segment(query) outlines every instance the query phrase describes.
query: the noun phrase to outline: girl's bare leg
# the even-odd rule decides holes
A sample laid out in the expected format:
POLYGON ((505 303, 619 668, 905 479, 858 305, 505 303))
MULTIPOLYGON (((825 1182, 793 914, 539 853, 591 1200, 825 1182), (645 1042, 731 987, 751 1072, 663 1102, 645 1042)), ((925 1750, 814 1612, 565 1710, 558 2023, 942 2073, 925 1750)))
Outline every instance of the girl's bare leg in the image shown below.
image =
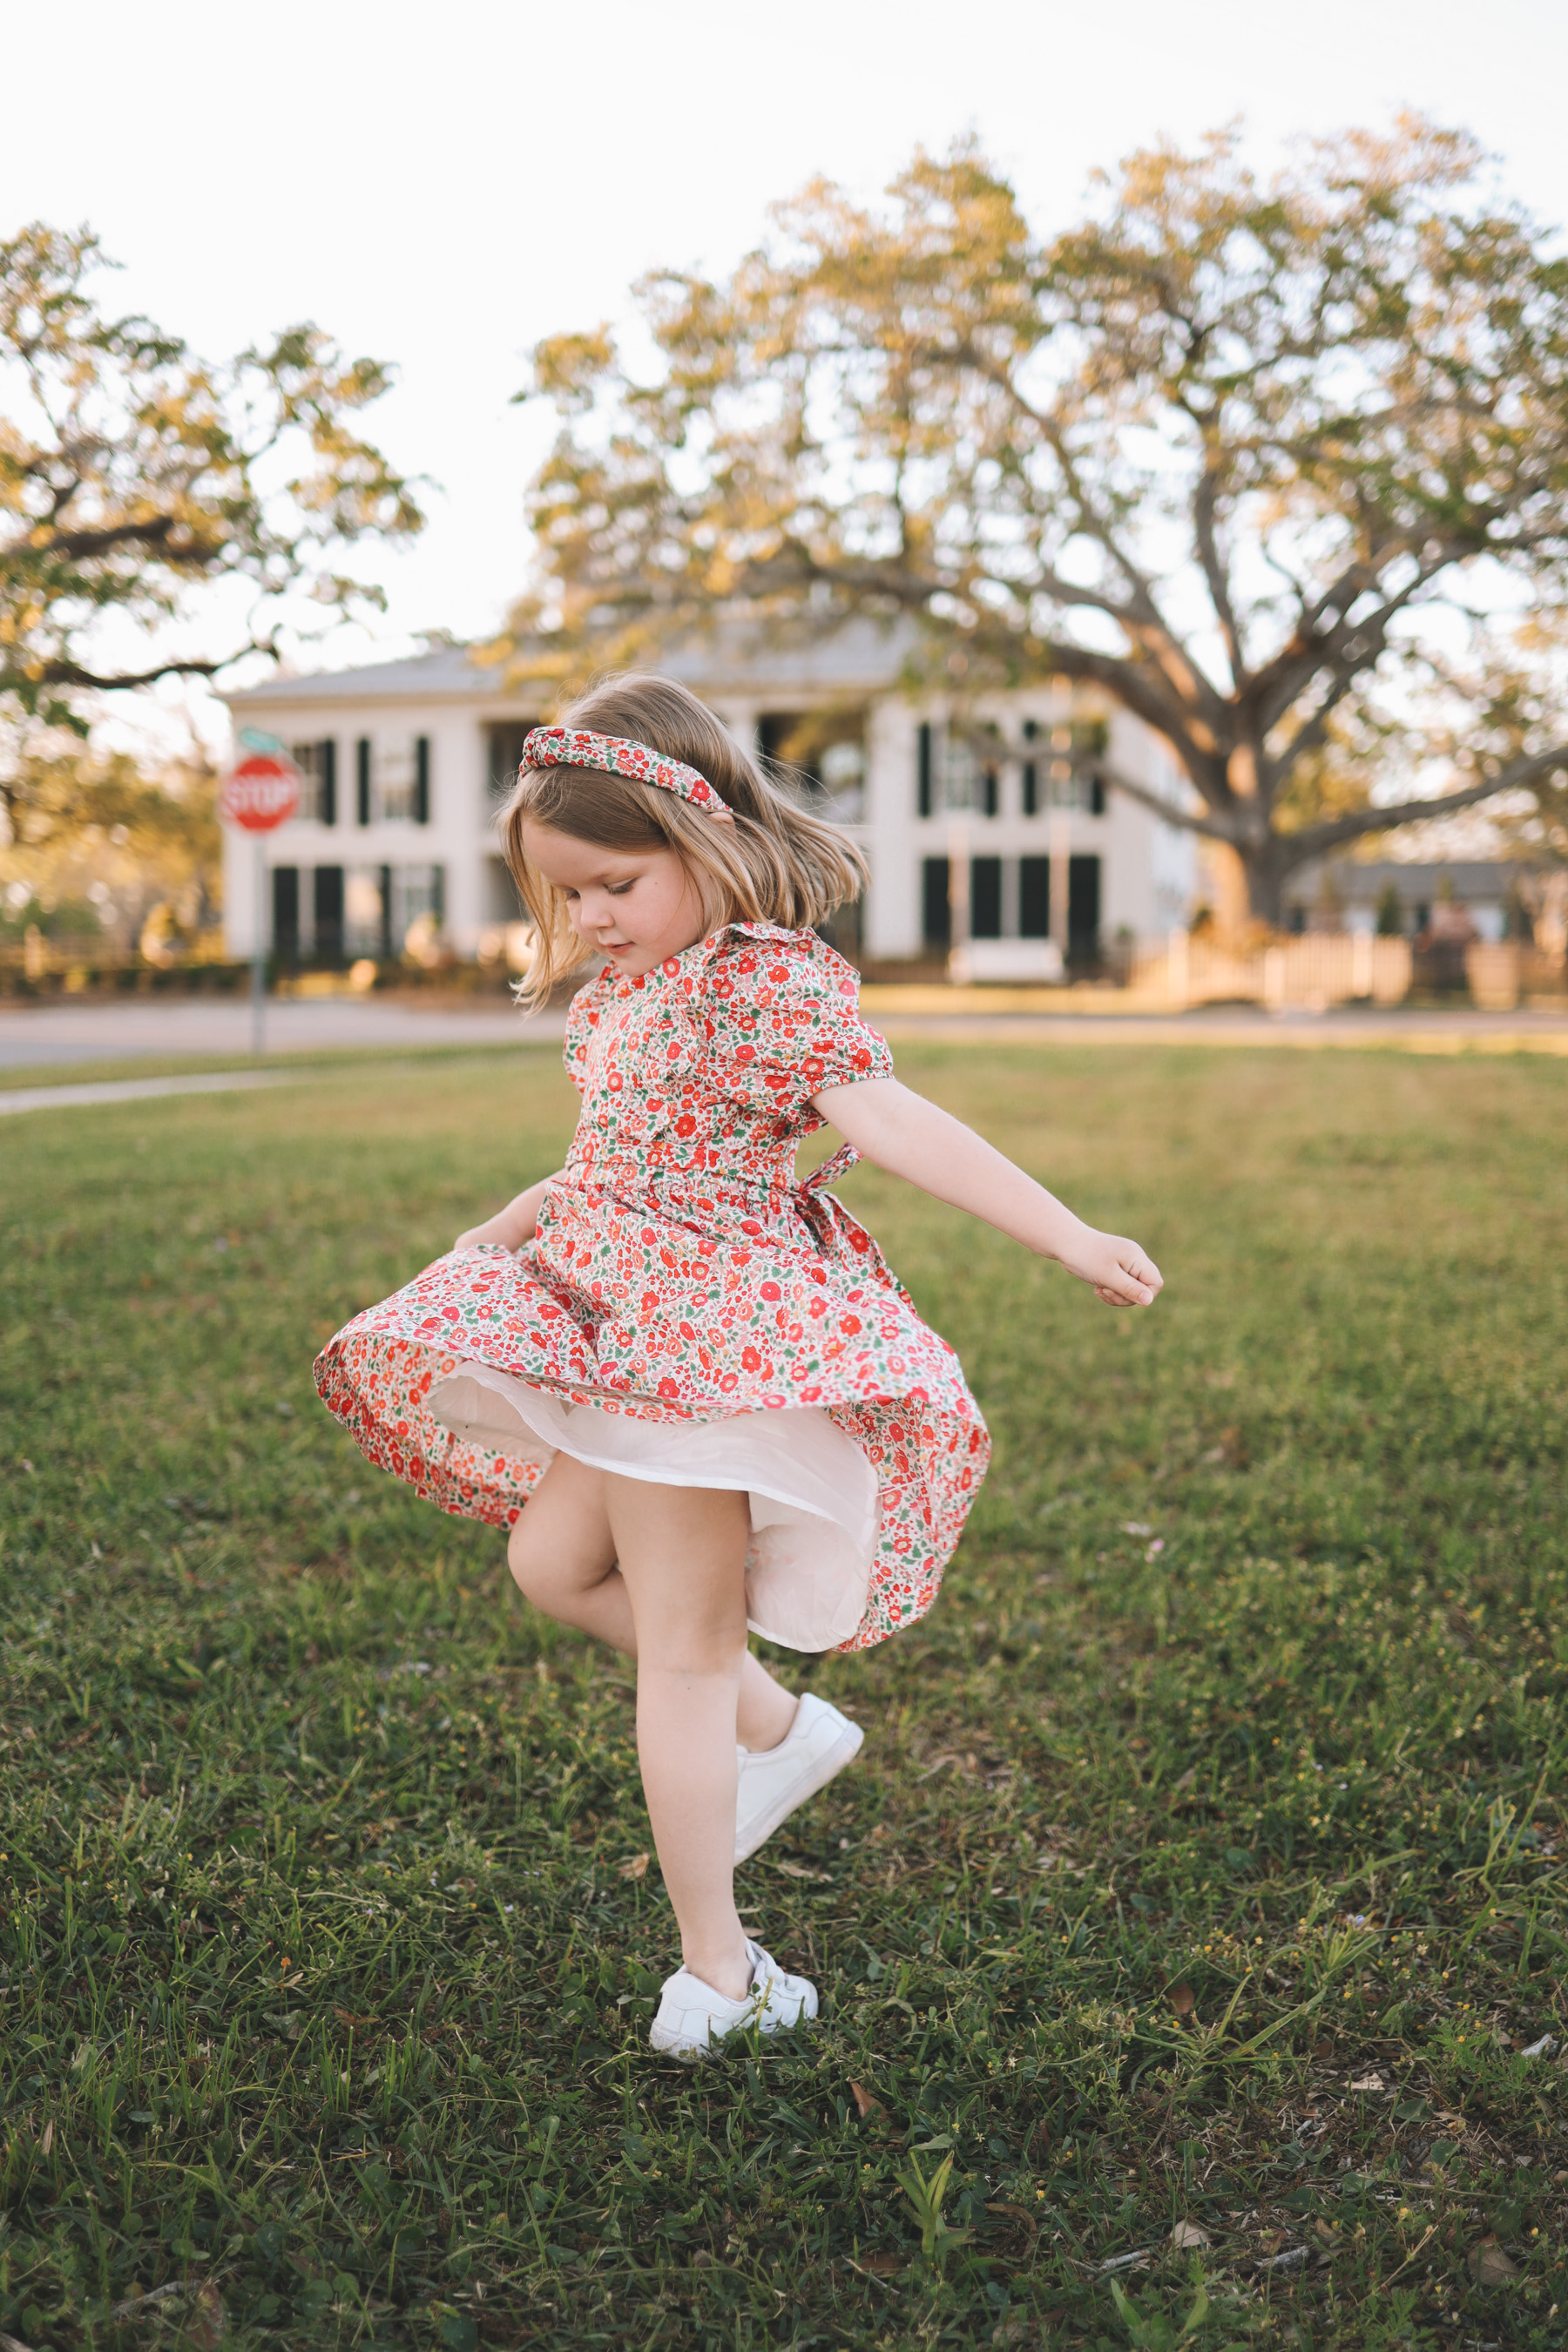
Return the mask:
POLYGON ((683 1960, 692 1973, 732 2000, 743 1999, 752 1972, 733 1895, 733 1848, 737 1795, 736 1710, 746 1649, 744 1564, 750 1532, 746 1497, 735 1492, 668 1486, 607 1474, 605 1496, 609 1524, 636 1625, 637 1665, 637 1738, 643 1783, 663 1877, 679 1926, 683 1960))
MULTIPOLYGON (((507 1551, 510 1571, 527 1599, 551 1618, 585 1632, 631 1658, 637 1654, 632 1607, 618 1564, 605 1499, 606 1475, 558 1453, 511 1532, 507 1551)), ((798 1703, 748 1651, 742 1668, 733 1738, 749 1749, 765 1750, 777 1746, 789 1731, 798 1703)), ((646 1482, 622 1481, 646 1495, 659 1491, 646 1482)))

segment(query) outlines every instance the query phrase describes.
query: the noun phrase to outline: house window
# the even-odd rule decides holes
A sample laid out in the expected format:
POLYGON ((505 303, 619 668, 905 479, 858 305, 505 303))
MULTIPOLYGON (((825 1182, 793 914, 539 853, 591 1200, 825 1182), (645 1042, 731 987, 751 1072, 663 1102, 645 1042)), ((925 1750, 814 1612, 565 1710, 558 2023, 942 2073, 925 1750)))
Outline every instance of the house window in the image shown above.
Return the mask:
POLYGON ((980 856, 971 860, 971 936, 976 939, 999 939, 1002 934, 1002 860, 994 856, 980 856))
POLYGON ((372 822, 372 745, 369 739, 362 738, 356 741, 356 822, 362 827, 369 826, 372 822))
POLYGON ((345 877, 344 905, 344 949, 347 955, 384 957, 389 952, 390 868, 363 866, 349 868, 345 877))
POLYGON ((419 743, 425 743, 425 769, 426 795, 428 788, 428 739, 407 738, 382 747, 377 778, 380 817, 388 822, 424 822, 419 815, 419 743))
POLYGON ((933 813, 933 757, 932 729, 930 722, 922 722, 919 726, 917 739, 917 811, 920 817, 928 819, 933 813))
POLYGON ((945 857, 928 857, 922 861, 922 929, 925 944, 929 947, 945 949, 951 941, 951 914, 949 894, 949 860, 945 857))
POLYGON ((416 924, 432 934, 440 932, 444 916, 444 868, 437 864, 396 866, 388 869, 390 887, 389 928, 391 952, 400 955, 409 943, 409 935, 416 924))
POLYGON ((299 815, 328 826, 336 824, 336 740, 329 739, 318 741, 291 744, 289 754, 301 775, 301 797, 299 815))

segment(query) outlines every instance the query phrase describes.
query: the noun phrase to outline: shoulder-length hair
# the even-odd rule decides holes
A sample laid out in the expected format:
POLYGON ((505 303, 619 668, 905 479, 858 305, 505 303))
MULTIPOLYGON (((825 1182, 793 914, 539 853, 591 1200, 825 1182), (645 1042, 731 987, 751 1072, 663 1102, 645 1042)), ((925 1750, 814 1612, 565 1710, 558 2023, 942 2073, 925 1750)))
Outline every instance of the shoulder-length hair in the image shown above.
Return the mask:
POLYGON ((719 822, 669 790, 601 770, 563 766, 522 772, 500 812, 499 825, 506 863, 532 920, 535 947, 519 1000, 532 1008, 545 1000, 558 981, 594 952, 572 925, 566 898, 527 859, 522 843, 524 820, 604 848, 635 852, 673 847, 698 887, 710 930, 732 920, 764 922, 793 929, 812 926, 865 889, 868 873, 863 854, 837 828, 809 813, 765 772, 696 696, 672 679, 627 672, 600 682, 562 714, 567 727, 633 740, 694 768, 710 782, 731 812, 732 823, 719 822))

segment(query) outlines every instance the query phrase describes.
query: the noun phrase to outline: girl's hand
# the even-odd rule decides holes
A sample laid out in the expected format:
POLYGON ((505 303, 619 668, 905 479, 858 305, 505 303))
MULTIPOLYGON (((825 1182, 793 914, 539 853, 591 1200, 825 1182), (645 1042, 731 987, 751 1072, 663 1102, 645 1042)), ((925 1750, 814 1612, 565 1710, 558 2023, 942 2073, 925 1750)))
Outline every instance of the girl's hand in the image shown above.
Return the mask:
POLYGON ((509 1250, 517 1251, 533 1237, 544 1196, 553 1177, 541 1181, 517 1196, 491 1218, 459 1234, 453 1245, 454 1254, 497 1243, 509 1250))
POLYGON ((1112 1307, 1148 1306, 1163 1286, 1162 1275, 1147 1254, 1133 1241, 1082 1226, 1080 1245, 1052 1252, 1067 1270, 1089 1285, 1101 1302, 1112 1307))
POLYGON ((510 1238, 510 1229, 506 1221, 508 1213, 503 1211, 485 1223, 468 1229, 458 1235, 452 1246, 454 1253, 467 1251, 489 1244, 499 1244, 511 1251, 521 1244, 510 1238))

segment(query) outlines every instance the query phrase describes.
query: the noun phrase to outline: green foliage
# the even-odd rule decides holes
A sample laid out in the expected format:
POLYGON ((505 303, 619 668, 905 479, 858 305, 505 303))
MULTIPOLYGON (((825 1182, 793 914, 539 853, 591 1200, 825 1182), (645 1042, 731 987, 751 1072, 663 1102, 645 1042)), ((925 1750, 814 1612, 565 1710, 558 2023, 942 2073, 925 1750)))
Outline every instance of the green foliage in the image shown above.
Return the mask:
POLYGON ((1513 580, 1526 606, 1560 604, 1568 558, 1568 281, 1553 235, 1493 196, 1469 137, 1404 117, 1387 137, 1360 131, 1313 147, 1265 184, 1247 165, 1234 129, 1185 154, 1165 145, 1128 157, 1089 220, 1054 237, 1032 229, 1009 183, 972 143, 914 158, 874 207, 819 181, 776 212, 772 237, 721 281, 665 270, 645 279, 636 373, 603 328, 541 344, 531 389, 557 404, 564 428, 531 493, 542 573, 512 625, 519 667, 568 679, 695 630, 737 599, 772 629, 817 630, 847 613, 920 622, 913 672, 950 699, 1061 674, 1108 692, 1168 739, 1196 792, 1195 807, 1166 812, 1236 851, 1258 915, 1277 917, 1283 877, 1304 859, 1415 813, 1462 806, 1568 769, 1568 744, 1550 661, 1534 658, 1522 696, 1510 684, 1521 647, 1474 619, 1479 570, 1513 580), (1452 787, 1435 801, 1371 803, 1389 774, 1419 793, 1434 759, 1449 763, 1452 787), (1453 607, 1475 623, 1472 658, 1455 667, 1453 607))
POLYGON ((1191 2310, 1181 2324, 1159 2309, 1144 2313, 1114 2278, 1110 2290, 1135 2352, 1174 2352, 1201 2331, 1209 2315, 1209 2300, 1202 2284, 1198 2286, 1191 2310))
POLYGON ((942 2210, 952 2172, 953 2159, 951 2152, 943 2157, 928 2179, 912 2154, 906 2167, 892 2176, 907 2198, 920 2231, 922 2257, 941 2269, 955 2248, 968 2242, 973 2233, 967 2230, 953 2230, 945 2220, 942 2210))
POLYGON ((436 1055, 303 1069, 287 1088, 17 1117, 5 1126, 0 1311, 0 2329, 42 2352, 183 2338, 251 2347, 619 2345, 1098 2347, 1127 2340, 1342 2347, 1484 2341, 1549 2352, 1568 2299, 1562 2185, 1568 1548, 1561 1335, 1568 1318, 1563 1061, 1114 1047, 903 1049, 901 1069, 1100 1220, 1146 1240, 1169 1278, 1153 1313, 1124 1317, 927 1199, 860 1170, 845 1187, 969 1369, 998 1441, 994 1467, 937 1610, 914 1632, 866 1655, 784 1664, 858 1716, 863 1757, 740 1874, 746 1918, 823 1996, 820 2028, 687 2070, 651 2056, 647 2026, 675 1944, 658 1874, 621 1874, 650 1841, 637 1778, 629 1670, 520 1605, 493 1532, 439 1516, 367 1467, 313 1399, 310 1356, 346 1314, 406 1278, 484 1206, 558 1162, 575 1102, 552 1055, 436 1055), (943 2164, 935 2260, 900 2176, 943 2164))
POLYGON ((188 611, 194 590, 242 582, 253 608, 265 613, 294 591, 330 609, 381 598, 338 571, 347 550, 368 536, 405 537, 423 526, 413 488, 356 429, 357 415, 386 391, 392 373, 383 362, 346 359, 313 324, 291 327, 219 368, 144 319, 105 315, 89 282, 104 263, 96 236, 33 224, 0 244, 0 351, 13 403, 0 418, 0 713, 80 728, 84 693, 176 674, 210 676, 226 663, 152 651, 135 669, 98 667, 93 654, 94 625, 112 615, 152 634, 188 611))
POLYGON ((97 936, 125 952, 134 947, 149 908, 160 901, 194 934, 210 927, 221 900, 222 845, 214 772, 205 761, 168 768, 161 777, 151 777, 127 754, 91 750, 68 736, 65 747, 30 746, 0 778, 0 800, 8 837, 0 849, 0 885, 26 887, 34 902, 12 911, 13 930, 37 920, 46 936, 97 936))

